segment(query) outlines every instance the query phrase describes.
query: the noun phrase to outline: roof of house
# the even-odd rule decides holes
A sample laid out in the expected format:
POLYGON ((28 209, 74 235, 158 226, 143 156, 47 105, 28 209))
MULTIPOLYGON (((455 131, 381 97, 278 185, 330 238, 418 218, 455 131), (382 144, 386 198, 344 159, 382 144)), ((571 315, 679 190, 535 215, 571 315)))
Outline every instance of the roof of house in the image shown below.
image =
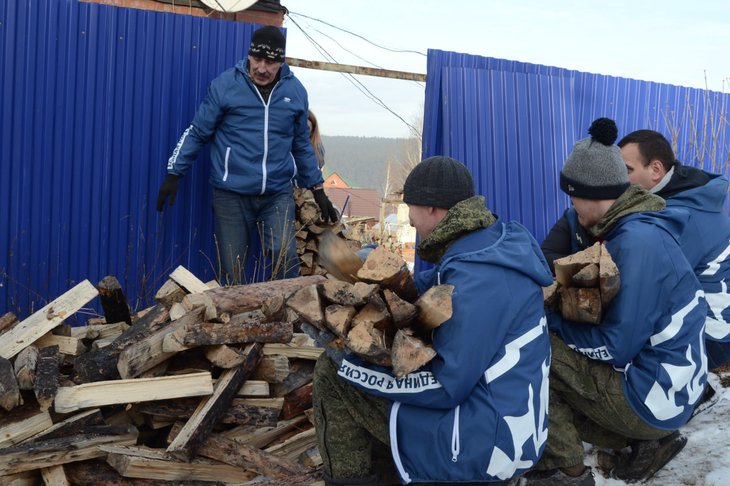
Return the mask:
POLYGON ((328 187, 341 187, 348 188, 354 186, 335 172, 333 172, 327 176, 324 181, 324 185, 328 187))
POLYGON ((349 217, 372 217, 379 220, 381 202, 380 197, 377 191, 373 189, 353 188, 340 188, 325 186, 325 192, 336 207, 344 212, 344 216, 349 217), (347 206, 344 205, 347 200, 347 206))

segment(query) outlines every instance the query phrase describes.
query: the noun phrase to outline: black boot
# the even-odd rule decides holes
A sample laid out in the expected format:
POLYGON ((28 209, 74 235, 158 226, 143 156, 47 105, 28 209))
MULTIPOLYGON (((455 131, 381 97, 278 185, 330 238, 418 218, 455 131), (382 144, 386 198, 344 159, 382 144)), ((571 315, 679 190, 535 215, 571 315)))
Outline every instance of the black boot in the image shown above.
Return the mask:
POLYGON ((612 471, 611 476, 630 482, 647 480, 679 453, 683 448, 688 440, 677 431, 675 432, 661 439, 645 441, 637 441, 631 444, 631 452, 627 455, 618 457, 617 465, 612 471))
POLYGON ((378 486, 377 476, 373 475, 368 477, 358 478, 353 478, 335 479, 331 478, 325 474, 324 478, 325 486, 378 486))

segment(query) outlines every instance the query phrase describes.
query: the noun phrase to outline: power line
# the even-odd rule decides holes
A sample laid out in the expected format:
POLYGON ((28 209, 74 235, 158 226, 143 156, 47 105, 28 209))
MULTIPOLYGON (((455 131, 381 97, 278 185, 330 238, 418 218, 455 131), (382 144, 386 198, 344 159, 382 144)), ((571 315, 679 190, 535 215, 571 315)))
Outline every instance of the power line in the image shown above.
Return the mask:
POLYGON ((337 26, 323 20, 303 14, 296 12, 289 11, 288 15, 291 19, 291 14, 297 15, 306 18, 316 21, 359 38, 369 43, 374 46, 391 52, 402 53, 412 53, 420 55, 426 57, 425 53, 419 51, 403 49, 395 49, 380 45, 372 41, 361 35, 348 30, 337 26))
MULTIPOLYGON (((378 97, 373 93, 361 82, 351 74, 343 73, 339 73, 343 76, 357 89, 372 101, 398 118, 407 126, 412 133, 416 135, 420 132, 416 128, 388 106, 378 97)), ((325 57, 335 63, 339 63, 329 52, 315 40, 289 15, 287 16, 292 22, 302 33, 313 46, 325 57)))

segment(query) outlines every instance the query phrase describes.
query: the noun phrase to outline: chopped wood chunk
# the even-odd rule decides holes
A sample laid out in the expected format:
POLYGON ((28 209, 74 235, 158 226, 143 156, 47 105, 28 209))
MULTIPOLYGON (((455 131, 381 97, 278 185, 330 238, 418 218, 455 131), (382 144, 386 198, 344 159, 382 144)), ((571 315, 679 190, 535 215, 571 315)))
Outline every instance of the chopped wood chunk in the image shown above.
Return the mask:
POLYGON ((418 325, 427 330, 435 329, 446 321, 451 318, 453 312, 452 303, 453 285, 444 284, 435 286, 430 288, 420 296, 416 303, 418 310, 418 325))
POLYGON ((420 368, 434 358, 437 355, 433 348, 427 345, 419 339, 413 336, 412 330, 408 329, 399 329, 394 337, 391 354, 394 374, 400 378, 420 368))

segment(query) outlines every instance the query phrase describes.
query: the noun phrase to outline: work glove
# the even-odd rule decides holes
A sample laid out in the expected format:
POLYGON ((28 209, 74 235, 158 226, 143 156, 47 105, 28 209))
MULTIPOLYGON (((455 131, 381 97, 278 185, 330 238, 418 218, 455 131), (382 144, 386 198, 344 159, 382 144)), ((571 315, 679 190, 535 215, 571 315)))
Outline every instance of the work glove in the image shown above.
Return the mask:
POLYGON ((159 189, 157 201, 157 211, 162 213, 166 200, 169 196, 169 206, 173 206, 178 188, 179 175, 168 174, 159 189))
POLYGON ((324 188, 312 189, 314 198, 319 207, 325 224, 332 223, 336 223, 340 216, 325 193, 324 188))

